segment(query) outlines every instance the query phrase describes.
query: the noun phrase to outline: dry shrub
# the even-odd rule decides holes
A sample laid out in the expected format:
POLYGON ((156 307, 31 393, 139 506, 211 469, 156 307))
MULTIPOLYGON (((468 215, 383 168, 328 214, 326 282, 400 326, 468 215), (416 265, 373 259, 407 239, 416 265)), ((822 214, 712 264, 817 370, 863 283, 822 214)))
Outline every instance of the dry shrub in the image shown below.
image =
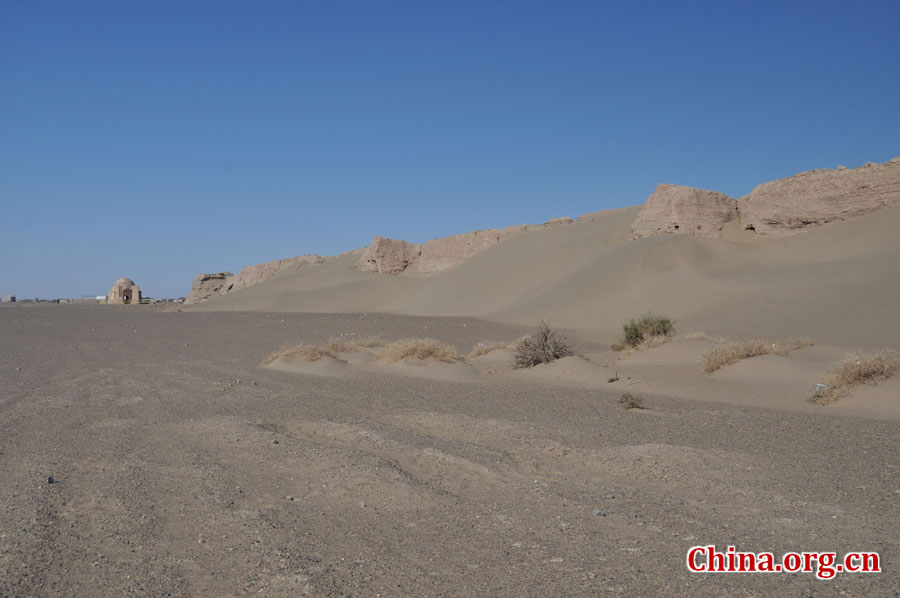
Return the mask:
POLYGON ((478 343, 469 354, 470 359, 486 355, 495 350, 512 348, 517 343, 513 342, 486 341, 478 343))
POLYGON ((853 387, 862 384, 874 384, 892 377, 900 371, 900 354, 895 350, 886 348, 874 352, 866 353, 855 351, 834 364, 824 373, 823 380, 809 400, 814 403, 824 405, 835 401, 849 393, 853 387))
POLYGON ((785 357, 795 350, 814 345, 813 339, 808 338, 796 338, 783 341, 772 342, 759 339, 743 339, 712 347, 700 355, 706 373, 712 373, 725 366, 734 364, 741 360, 759 355, 774 354, 785 357))
POLYGON ((432 338, 408 338, 395 341, 387 345, 379 352, 378 357, 387 363, 393 363, 409 357, 420 359, 433 359, 445 362, 461 361, 463 358, 455 347, 432 338))
POLYGON ((623 409, 629 410, 632 409, 643 409, 644 398, 628 392, 625 392, 619 400, 619 403, 623 409))
POLYGON ((549 363, 563 357, 574 355, 573 350, 565 336, 561 334, 542 321, 539 325, 539 330, 517 342, 515 349, 515 361, 516 367, 521 368, 533 367, 543 363, 549 363))

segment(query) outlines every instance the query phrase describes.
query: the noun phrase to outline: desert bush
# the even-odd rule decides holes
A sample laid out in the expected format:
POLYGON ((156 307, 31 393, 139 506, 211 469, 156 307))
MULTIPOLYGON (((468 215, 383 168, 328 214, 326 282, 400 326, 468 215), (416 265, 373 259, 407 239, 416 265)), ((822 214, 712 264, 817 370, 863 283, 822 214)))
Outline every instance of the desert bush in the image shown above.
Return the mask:
POLYGON ((479 343, 473 348, 469 354, 469 358, 479 357, 490 353, 495 350, 510 348, 515 345, 515 342, 484 341, 483 341, 479 343))
POLYGON ((638 396, 626 391, 619 400, 619 404, 626 410, 633 409, 643 409, 643 397, 638 396))
POLYGON ((515 361, 516 367, 521 368, 533 367, 540 364, 554 361, 560 358, 573 355, 574 351, 565 336, 561 334, 542 321, 539 326, 539 330, 517 342, 515 349, 515 361))
POLYGON ((641 316, 638 320, 632 319, 623 326, 624 336, 620 344, 636 348, 647 339, 654 337, 669 339, 674 335, 675 331, 674 323, 667 315, 659 315, 648 312, 641 316))
POLYGON ((791 352, 797 349, 814 345, 813 339, 807 338, 796 338, 783 341, 772 342, 760 339, 743 339, 715 346, 701 354, 701 360, 706 373, 712 373, 725 366, 734 364, 744 359, 760 355, 775 354, 784 357, 788 356, 791 352))
POLYGON ((853 352, 831 366, 823 375, 822 382, 809 400, 815 403, 823 405, 833 402, 849 393, 853 387, 862 384, 873 384, 892 377, 900 372, 900 354, 895 350, 886 348, 875 352, 865 353, 858 351, 853 352))
POLYGON ((388 344, 379 352, 378 357, 387 363, 393 363, 408 357, 420 359, 434 359, 445 362, 459 361, 463 359, 455 347, 432 338, 406 338, 388 344))

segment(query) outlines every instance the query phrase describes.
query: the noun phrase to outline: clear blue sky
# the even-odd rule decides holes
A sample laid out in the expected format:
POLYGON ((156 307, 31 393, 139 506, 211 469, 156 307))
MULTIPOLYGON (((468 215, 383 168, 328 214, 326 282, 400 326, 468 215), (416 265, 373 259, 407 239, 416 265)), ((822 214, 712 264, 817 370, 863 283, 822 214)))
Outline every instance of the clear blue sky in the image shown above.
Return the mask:
POLYGON ((758 183, 813 168, 881 162, 900 154, 900 2, 464 2, 385 2, 2 2, 0 14, 0 292, 46 297, 104 294, 119 276, 130 276, 152 297, 185 295, 195 274, 305 253, 333 254, 366 244, 377 234, 419 242, 434 237, 642 203, 660 181, 745 195, 758 183))

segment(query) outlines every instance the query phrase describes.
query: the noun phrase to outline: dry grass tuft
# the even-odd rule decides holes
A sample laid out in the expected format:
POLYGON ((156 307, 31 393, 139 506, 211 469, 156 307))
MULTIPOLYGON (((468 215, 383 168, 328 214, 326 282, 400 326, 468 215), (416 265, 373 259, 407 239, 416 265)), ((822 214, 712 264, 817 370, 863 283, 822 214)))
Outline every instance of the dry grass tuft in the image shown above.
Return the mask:
POLYGON ((874 384, 892 377, 900 372, 900 354, 895 350, 886 348, 875 352, 865 353, 859 351, 853 352, 831 366, 824 374, 822 383, 818 385, 814 394, 809 398, 810 402, 823 405, 833 402, 848 394, 852 388, 861 384, 874 384))
POLYGON ((382 347, 384 344, 382 340, 376 337, 335 337, 322 346, 322 350, 329 355, 333 357, 341 353, 358 352, 366 349, 382 347))
POLYGON ((814 345, 813 340, 808 338, 797 338, 784 341, 772 342, 760 339, 743 339, 715 346, 701 354, 701 359, 706 373, 712 373, 725 366, 734 364, 744 359, 760 355, 775 354, 784 357, 788 356, 791 352, 797 349, 814 345))
POLYGON ((337 358, 341 353, 356 352, 364 349, 381 347, 385 343, 376 337, 334 337, 323 345, 298 345, 285 347, 268 355, 262 364, 267 365, 282 357, 295 357, 311 362, 320 360, 326 357, 337 358))
POLYGON ((712 373, 725 366, 734 364, 741 360, 751 357, 768 354, 772 343, 759 339, 744 339, 712 347, 700 355, 706 373, 712 373))
POLYGON ((539 326, 539 330, 517 342, 515 349, 515 363, 517 368, 526 368, 554 361, 563 357, 572 356, 574 352, 567 338, 542 321, 539 326))
POLYGON ((508 349, 512 348, 516 345, 516 341, 509 342, 489 341, 484 341, 477 344, 471 351, 468 356, 472 358, 483 356, 488 354, 493 351, 503 349, 508 349))
POLYGON ((264 365, 268 365, 280 358, 285 357, 296 357, 311 362, 319 360, 330 355, 325 352, 319 346, 305 345, 297 345, 295 346, 285 347, 268 355, 264 361, 264 365))
POLYGON ((395 341, 387 345, 379 352, 378 357, 387 363, 393 363, 409 357, 420 359, 433 359, 449 363, 464 360, 455 347, 432 338, 407 338, 395 341))
POLYGON ((632 409, 643 409, 644 398, 628 392, 626 392, 620 397, 619 403, 623 409, 629 410, 632 409))
POLYGON ((725 337, 715 337, 702 332, 697 331, 686 334, 683 338, 687 340, 704 340, 716 343, 723 343, 728 342, 729 339, 725 337))
POLYGON ((282 357, 293 357, 312 362, 328 357, 339 359, 341 354, 380 348, 377 354, 378 358, 388 363, 399 361, 407 357, 422 359, 430 358, 450 362, 463 359, 454 347, 431 338, 410 338, 398 340, 387 345, 381 340, 375 337, 336 337, 321 345, 300 345, 285 347, 268 355, 264 361, 265 366, 282 357))
POLYGON ((784 357, 788 356, 792 351, 814 345, 813 339, 809 338, 795 338, 773 343, 774 347, 771 348, 771 352, 777 355, 784 357))

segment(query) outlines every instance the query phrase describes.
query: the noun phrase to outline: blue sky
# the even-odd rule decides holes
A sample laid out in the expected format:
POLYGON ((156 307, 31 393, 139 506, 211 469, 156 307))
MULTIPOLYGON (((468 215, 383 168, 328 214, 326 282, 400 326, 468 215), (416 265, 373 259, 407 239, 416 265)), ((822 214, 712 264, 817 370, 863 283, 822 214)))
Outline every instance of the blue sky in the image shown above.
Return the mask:
POLYGON ((900 155, 900 2, 393 2, 3 2, 0 7, 0 290, 25 298, 104 294, 119 276, 130 276, 152 297, 185 295, 195 275, 305 253, 333 254, 367 244, 375 234, 418 242, 440 236, 642 203, 659 182, 685 184, 742 196, 756 184, 807 169, 885 161, 900 155))

